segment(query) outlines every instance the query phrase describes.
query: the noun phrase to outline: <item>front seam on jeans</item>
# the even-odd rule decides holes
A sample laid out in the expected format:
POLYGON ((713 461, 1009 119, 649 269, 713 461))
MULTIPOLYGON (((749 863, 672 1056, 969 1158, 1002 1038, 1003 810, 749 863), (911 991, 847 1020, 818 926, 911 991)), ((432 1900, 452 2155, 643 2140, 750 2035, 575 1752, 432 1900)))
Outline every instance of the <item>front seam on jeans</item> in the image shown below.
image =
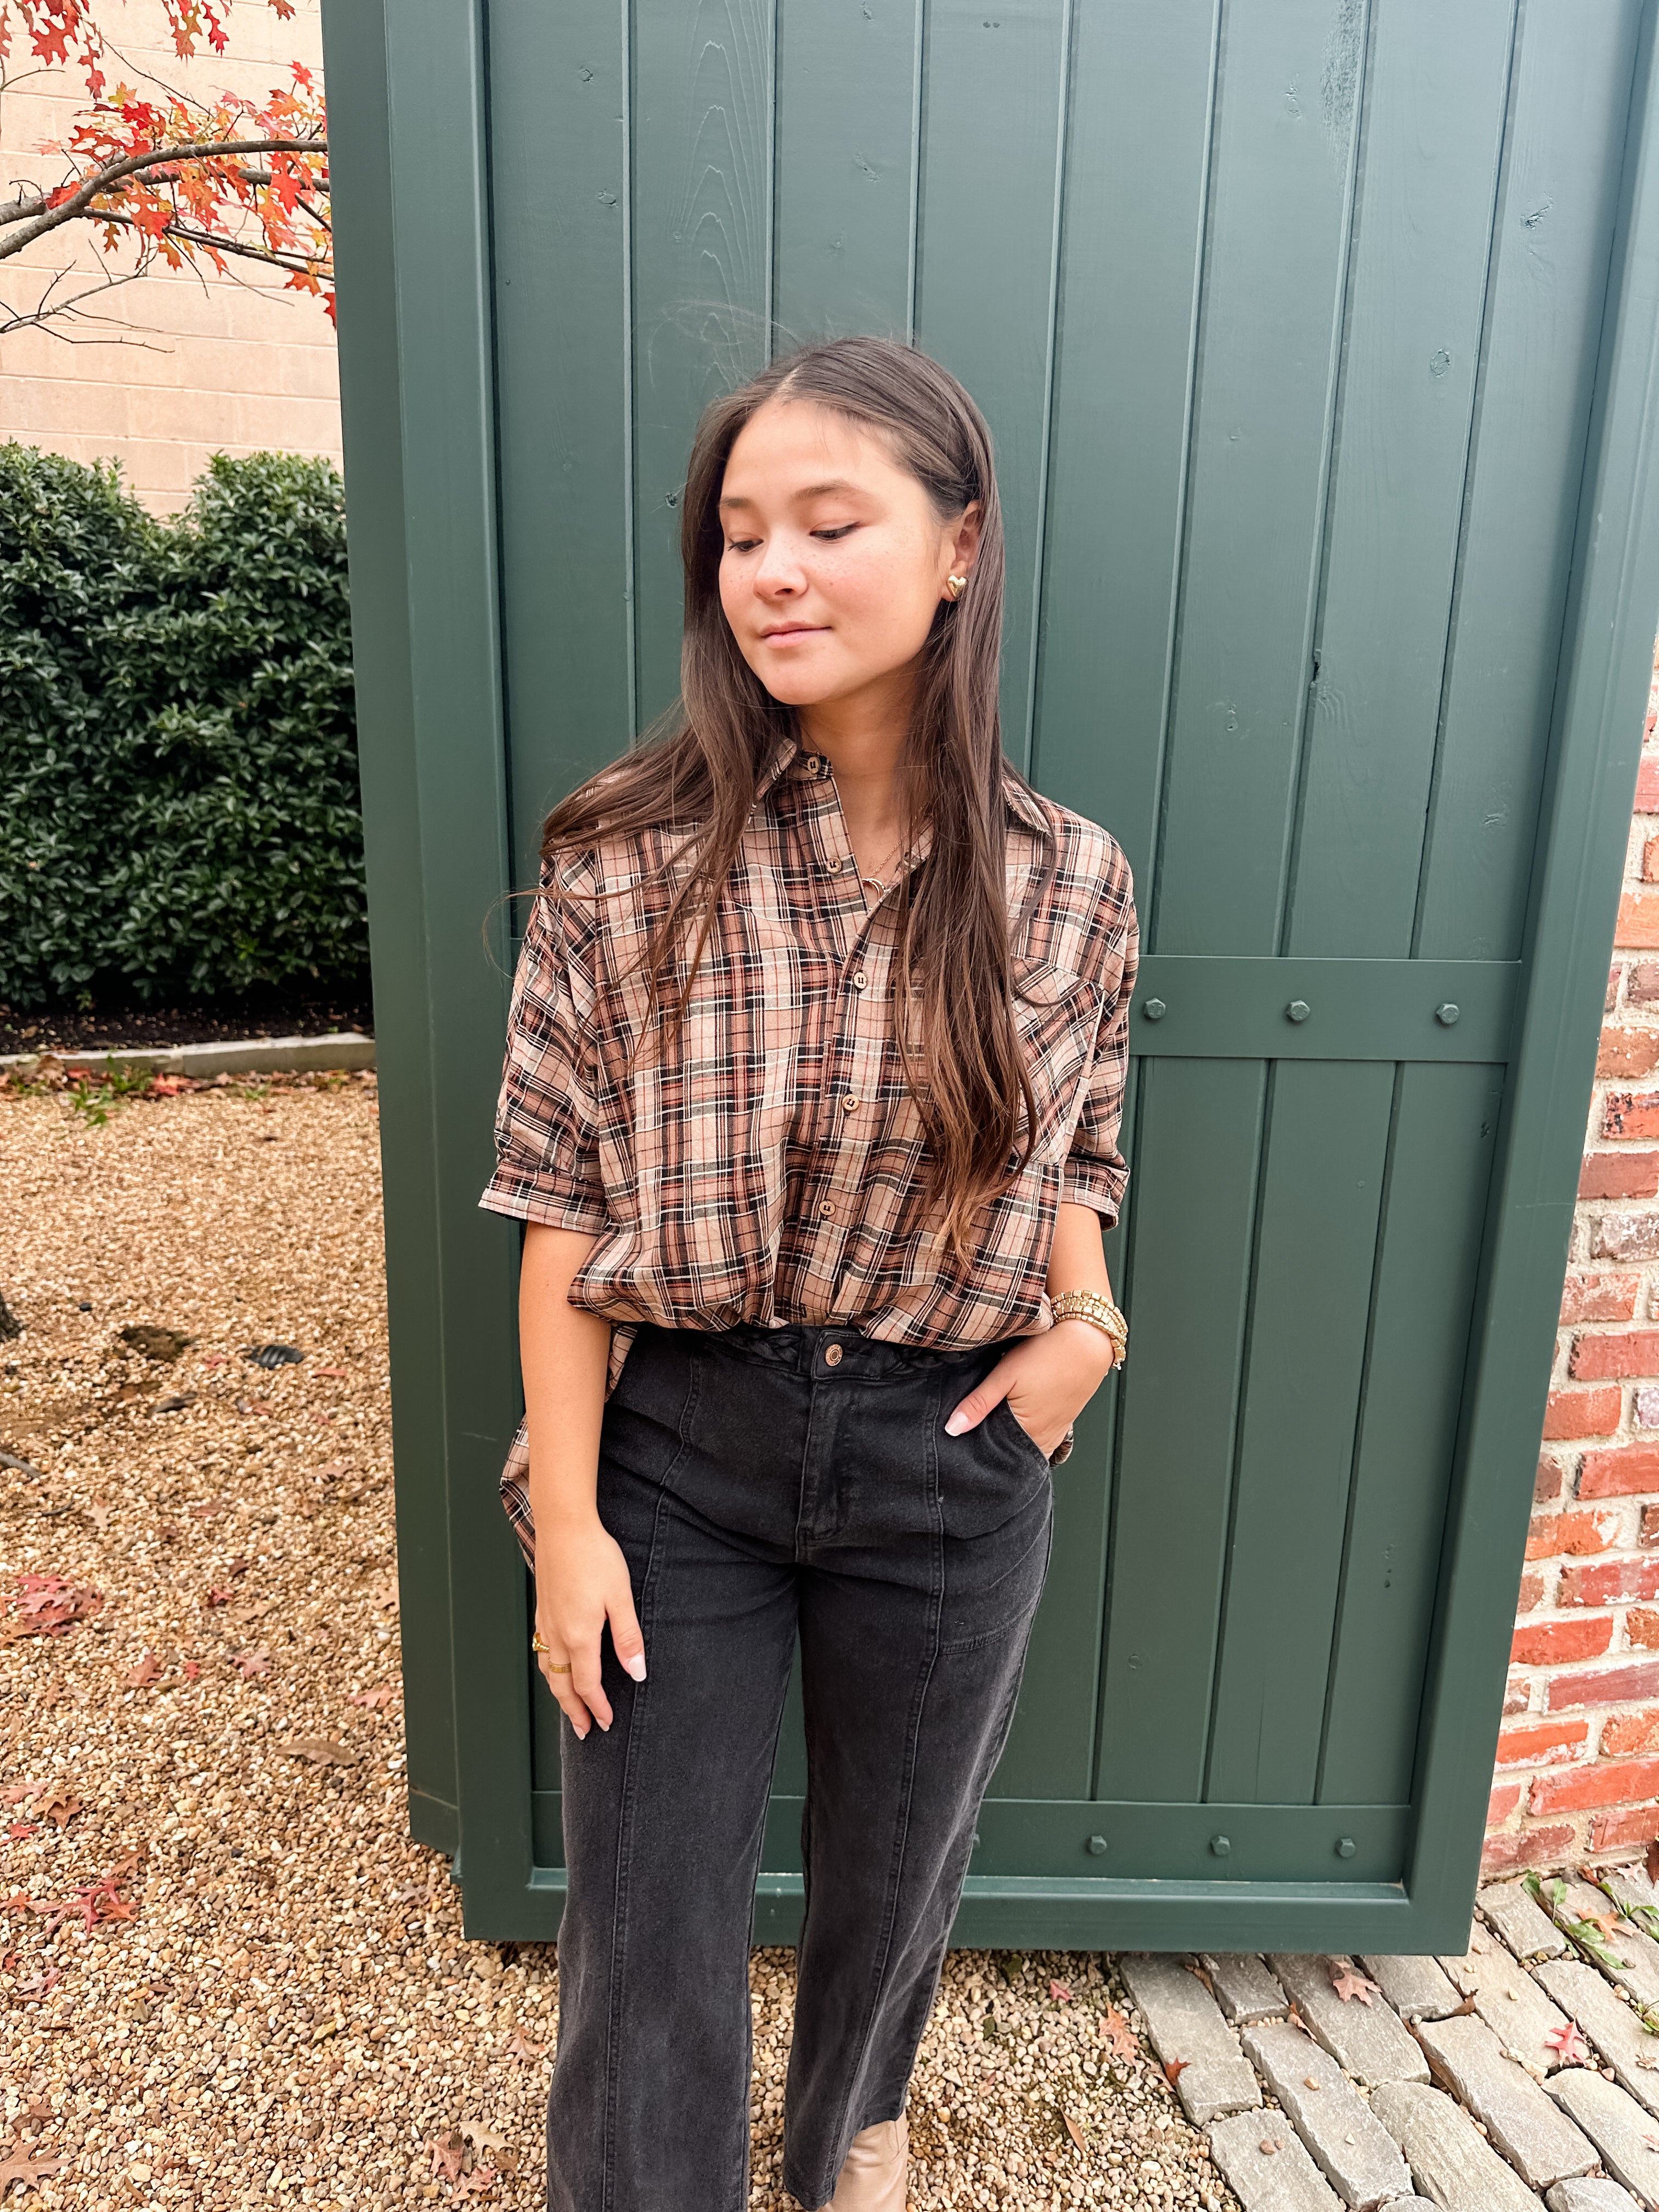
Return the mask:
MULTIPOLYGON (((915 1692, 906 1745, 904 1787, 896 1825, 892 1862, 867 2012, 857 2041, 855 2063, 848 2069, 847 2087, 836 2132, 837 2136, 845 2124, 854 2083, 863 2075, 890 1959, 890 1949, 914 1796, 915 1767, 921 1720, 937 1657, 943 1605, 944 1530, 937 1476, 935 1432, 943 1385, 941 1378, 931 1396, 927 1430, 925 1477, 933 1507, 933 1583, 928 1656, 921 1670, 915 1692)), ((830 2177, 831 2196, 839 2176, 830 2177)))
MULTIPOLYGON (((606 2103, 601 2154, 601 2200, 598 2212, 610 2212, 613 2203, 614 2160, 619 2081, 618 2053, 625 1961, 628 1869, 630 1863, 630 1835, 635 1815, 636 1749, 640 1736, 647 1683, 635 1686, 631 1704, 629 1738, 625 1753, 621 1808, 618 1823, 610 1998, 606 2027, 606 2103)), ((661 1524, 669 1493, 660 1489, 653 1517, 651 1544, 641 1583, 640 1611, 642 1633, 655 1589, 652 1579, 659 1553, 661 1524)))

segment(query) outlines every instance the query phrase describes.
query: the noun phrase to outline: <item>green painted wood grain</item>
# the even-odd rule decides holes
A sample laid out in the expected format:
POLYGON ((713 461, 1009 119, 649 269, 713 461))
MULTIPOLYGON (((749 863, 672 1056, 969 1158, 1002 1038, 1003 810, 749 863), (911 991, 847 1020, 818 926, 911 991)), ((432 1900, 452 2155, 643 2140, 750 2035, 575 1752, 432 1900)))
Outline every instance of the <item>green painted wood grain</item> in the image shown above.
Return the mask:
POLYGON ((779 0, 777 39, 777 161, 774 242, 775 347, 859 332, 907 339, 911 329, 920 154, 917 119, 921 87, 921 0, 779 0))
POLYGON ((933 0, 927 9, 920 243, 915 319, 916 341, 962 379, 986 416, 994 441, 1007 550, 1002 695, 1003 745, 1023 769, 1030 759, 1035 612, 1047 485, 1048 430, 1069 11, 1063 0, 1025 0, 991 10, 972 0, 933 0))
POLYGON ((1360 1381, 1365 1346, 1395 1072, 1384 1064, 1280 1062, 1273 1070, 1261 1177, 1258 1226, 1206 1790, 1208 1798, 1282 1803, 1311 1802, 1316 1786, 1360 1381))
POLYGON ((1528 4, 1518 50, 1485 327, 1478 425, 1414 950, 1453 957, 1512 958, 1522 945, 1601 331, 1641 6, 1626 0, 1585 11, 1564 0, 1528 4))
POLYGON ((1137 0, 1104 0, 1079 11, 1074 31, 1060 273, 1063 304, 1057 335, 1044 554, 1033 773, 1044 792, 1109 828, 1124 848, 1145 900, 1150 893, 1177 593, 1218 7, 1146 8, 1137 0))
POLYGON ((1328 0, 1266 0, 1227 9, 1215 125, 1175 694, 1148 949, 1168 952, 1269 953, 1278 950, 1293 791, 1307 683, 1342 312, 1357 100, 1367 16, 1360 7, 1333 12, 1328 0))
POLYGON ((678 506, 692 434, 704 404, 764 365, 770 356, 774 149, 774 21, 771 0, 684 0, 684 4, 638 6, 632 12, 634 73, 631 286, 635 428, 633 500, 636 599, 636 715, 644 726, 670 706, 678 692, 683 578, 678 553, 678 506))
POLYGON ((574 0, 553 11, 527 0, 494 0, 490 9, 490 162, 498 445, 513 462, 500 471, 503 665, 516 885, 535 884, 540 820, 556 800, 629 744, 634 732, 631 643, 632 550, 627 486, 631 469, 631 351, 629 342, 629 84, 625 23, 611 0, 574 0))
POLYGON ((1201 1797, 1218 1613, 1224 1577, 1235 1423, 1255 1213, 1255 1173, 1261 1127, 1264 1073, 1250 1062, 1169 1060, 1144 1064, 1134 1179, 1133 1249, 1123 1281, 1132 1319, 1132 1346, 1121 1384, 1094 1794, 1115 1799, 1201 1797))
POLYGON ((1316 1790, 1322 1802, 1406 1802, 1410 1794, 1422 1719, 1421 1686, 1438 1585, 1473 1305, 1502 1097, 1502 1071, 1470 1066, 1416 1066, 1401 1069, 1378 1264, 1316 1790))
POLYGON ((1344 343, 1328 545, 1284 949, 1393 957, 1410 951, 1449 631, 1448 615, 1462 525, 1494 193, 1502 146, 1515 0, 1469 0, 1449 12, 1436 0, 1410 0, 1377 10, 1344 343))

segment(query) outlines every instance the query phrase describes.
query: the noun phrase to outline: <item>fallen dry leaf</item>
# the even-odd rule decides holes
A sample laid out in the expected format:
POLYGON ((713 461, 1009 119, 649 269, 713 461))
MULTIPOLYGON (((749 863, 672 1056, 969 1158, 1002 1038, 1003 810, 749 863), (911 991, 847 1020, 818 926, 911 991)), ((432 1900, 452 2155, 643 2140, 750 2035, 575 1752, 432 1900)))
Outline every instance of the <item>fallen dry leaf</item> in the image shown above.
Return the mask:
POLYGON ((43 1816, 61 1829, 84 1808, 80 1798, 61 1791, 52 1791, 40 1808, 43 1816))
POLYGON ((482 2120, 463 2119, 459 2124, 459 2130, 472 2146, 475 2153, 491 2154, 505 2146, 509 2140, 504 2134, 491 2130, 482 2120))
POLYGON ((1582 2065, 1589 2061, 1591 2055, 1589 2047, 1575 2021, 1568 2020, 1562 2027, 1546 2034, 1543 2039, 1546 2045, 1558 2051, 1564 2063, 1570 2065, 1582 2065))
POLYGON ((245 1680, 270 1673, 270 1654, 268 1647, 262 1647, 253 1650, 247 1650, 232 1655, 232 1662, 245 1680))
POLYGON ((361 1755, 334 1740, 319 1737, 285 1739, 276 1747, 283 1752, 315 1763, 349 1765, 357 1764, 361 1755))
POLYGON ((1185 2059, 1172 2059, 1165 2063, 1164 2069, 1166 2077, 1172 2086, 1177 2083, 1181 2075, 1193 2063, 1185 2059))
POLYGON ((538 2059, 542 2056, 542 2047, 530 2041, 521 2027, 515 2027, 513 2038, 506 2048, 506 2055, 517 2060, 532 2061, 538 2059))
POLYGON ((1073 2117, 1062 2110, 1061 2115, 1066 2127, 1078 2149, 1086 2154, 1088 2147, 1084 2130, 1073 2117))
POLYGON ((1380 1986, 1351 1966, 1340 1966, 1332 1961, 1331 1986, 1335 1993, 1345 2004, 1357 1998, 1369 2008, 1374 1996, 1382 1994, 1380 1986))
POLYGON ((16 2181, 38 2191, 41 2179, 58 2173, 64 2161, 58 2159, 36 2160, 21 2142, 13 2146, 0 2166, 0 2195, 8 2194, 11 2182, 16 2181))
POLYGON ((1109 2042, 1115 2056, 1130 2060, 1139 2055, 1139 2046, 1125 2015, 1113 2006, 1101 2018, 1099 2032, 1102 2039, 1109 2042))
POLYGON ((1069 1987, 1057 1980, 1051 1979, 1048 1984, 1048 1994, 1051 1999, 1056 2002, 1068 2002, 1072 2001, 1073 1992, 1069 1987))
POLYGON ((432 2160, 432 2171, 454 2184, 460 2179, 466 2152, 466 2139, 458 2130, 451 2129, 435 2139, 428 2147, 432 2160))
POLYGON ((395 1693, 392 1686, 385 1686, 373 1690, 350 1694, 346 1700, 348 1704, 373 1709, 383 1706, 392 1702, 395 1693))
POLYGON ((122 1677, 123 1686, 131 1688, 135 1688, 149 1686, 160 1679, 162 1670, 154 1654, 147 1651, 137 1664, 122 1677))
POLYGON ((1648 1843, 1644 1860, 1644 1869, 1650 1884, 1659 1886, 1659 1835, 1656 1837, 1648 1843))
POLYGON ((9 1641, 33 1635, 61 1635, 101 1608, 104 1601, 101 1593, 73 1584, 58 1575, 26 1572, 15 1577, 16 1619, 5 1624, 4 1636, 9 1641))

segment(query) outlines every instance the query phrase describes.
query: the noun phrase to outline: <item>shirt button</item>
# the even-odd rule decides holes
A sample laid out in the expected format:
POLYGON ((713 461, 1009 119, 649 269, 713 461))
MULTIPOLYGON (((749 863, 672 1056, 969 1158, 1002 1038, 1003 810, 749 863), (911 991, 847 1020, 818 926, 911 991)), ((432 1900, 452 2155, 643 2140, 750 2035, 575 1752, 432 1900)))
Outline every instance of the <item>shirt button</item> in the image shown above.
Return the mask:
POLYGON ((843 1110, 847 1112, 855 1111, 861 1103, 857 1095, 849 1093, 846 1095, 842 1101, 843 1110))
POLYGON ((833 875, 842 872, 845 864, 842 858, 836 858, 826 863, 826 872, 833 875))
POLYGON ((836 1208, 833 1204, 826 1201, 821 1204, 818 1210, 820 1218, 827 1221, 835 1219, 836 1208))
POLYGON ((863 990, 866 986, 868 979, 866 971, 861 969, 854 971, 850 980, 853 987, 859 990, 863 990))
POLYGON ((843 1355, 843 1347, 837 1342, 832 1342, 825 1347, 823 1357, 827 1365, 835 1366, 841 1364, 843 1355))
POLYGON ((819 774, 822 763, 820 757, 813 755, 806 757, 805 764, 809 773, 815 776, 819 774))

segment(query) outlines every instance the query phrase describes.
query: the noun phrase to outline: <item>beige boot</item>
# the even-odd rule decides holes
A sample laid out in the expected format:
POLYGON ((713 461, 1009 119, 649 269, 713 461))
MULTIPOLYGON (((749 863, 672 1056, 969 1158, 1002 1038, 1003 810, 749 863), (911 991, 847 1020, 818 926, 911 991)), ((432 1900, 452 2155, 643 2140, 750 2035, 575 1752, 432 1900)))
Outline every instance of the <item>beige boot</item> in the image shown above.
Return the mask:
POLYGON ((906 2212, 908 2167, 908 2120, 902 2114, 896 2119, 877 2124, 856 2135, 850 2146, 827 2212, 906 2212))

